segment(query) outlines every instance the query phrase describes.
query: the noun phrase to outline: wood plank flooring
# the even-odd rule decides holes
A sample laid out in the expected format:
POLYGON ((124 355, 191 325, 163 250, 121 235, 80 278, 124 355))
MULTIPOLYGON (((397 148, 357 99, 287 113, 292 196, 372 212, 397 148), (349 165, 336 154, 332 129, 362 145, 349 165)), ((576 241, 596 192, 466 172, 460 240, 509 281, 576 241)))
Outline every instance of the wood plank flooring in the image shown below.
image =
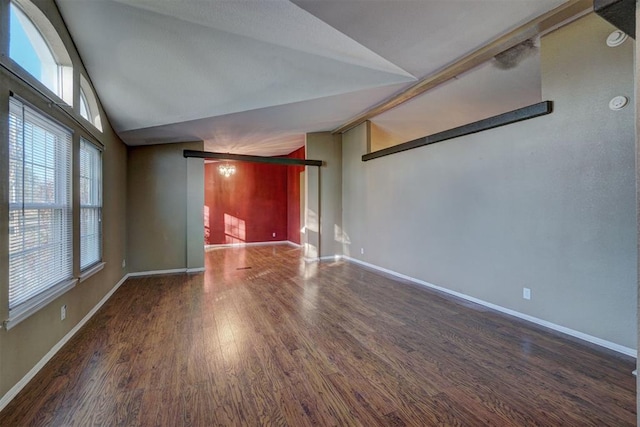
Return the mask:
POLYGON ((206 253, 207 272, 202 275, 179 275, 130 279, 0 414, 0 426, 88 426, 92 425, 153 426, 457 426, 615 426, 636 425, 634 360, 427 289, 393 280, 345 262, 304 264, 299 250, 284 245, 210 251, 206 253))

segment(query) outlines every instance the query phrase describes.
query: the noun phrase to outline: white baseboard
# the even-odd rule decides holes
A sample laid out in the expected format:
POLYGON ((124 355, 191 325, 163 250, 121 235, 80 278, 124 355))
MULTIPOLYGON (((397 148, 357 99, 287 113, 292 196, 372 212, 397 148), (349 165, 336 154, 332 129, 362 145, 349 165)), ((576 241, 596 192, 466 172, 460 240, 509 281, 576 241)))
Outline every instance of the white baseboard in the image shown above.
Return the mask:
POLYGON ((342 256, 343 259, 390 275, 433 289, 467 300, 495 310, 548 328, 612 350, 636 358, 638 354, 637 350, 578 331, 510 309, 455 291, 418 279, 384 268, 353 258, 346 256, 342 256))
POLYGON ((183 268, 175 269, 159 270, 136 272, 132 272, 128 274, 128 277, 139 277, 161 275, 165 275, 185 273, 190 274, 198 273, 206 271, 206 267, 199 267, 195 268, 183 268))
POLYGON ((289 241, 285 240, 283 241, 278 241, 256 242, 245 242, 241 243, 221 244, 205 245, 205 250, 212 250, 224 248, 233 248, 244 247, 259 246, 282 245, 287 244, 291 244, 296 245, 289 241))
POLYGON ((259 242, 239 243, 227 244, 223 244, 205 245, 205 250, 211 250, 227 248, 233 248, 244 247, 259 246, 282 245, 288 245, 297 248, 302 248, 303 246, 288 240, 283 241, 277 241, 259 242))
POLYGON ((35 376, 45 365, 87 322, 106 302, 125 281, 131 275, 127 274, 89 311, 77 325, 73 328, 57 343, 51 348, 33 368, 0 399, 0 411, 2 411, 9 403, 35 376))
POLYGON ((326 256, 317 258, 318 261, 338 261, 342 259, 343 257, 340 255, 335 255, 331 256, 326 256))
POLYGON ((308 263, 326 261, 338 261, 340 260, 344 257, 340 255, 331 255, 333 256, 315 257, 303 257, 304 261, 308 263))
POLYGON ((186 273, 188 270, 185 268, 181 268, 179 269, 157 270, 151 271, 133 272, 128 274, 128 277, 140 277, 145 276, 162 275, 173 274, 186 273))

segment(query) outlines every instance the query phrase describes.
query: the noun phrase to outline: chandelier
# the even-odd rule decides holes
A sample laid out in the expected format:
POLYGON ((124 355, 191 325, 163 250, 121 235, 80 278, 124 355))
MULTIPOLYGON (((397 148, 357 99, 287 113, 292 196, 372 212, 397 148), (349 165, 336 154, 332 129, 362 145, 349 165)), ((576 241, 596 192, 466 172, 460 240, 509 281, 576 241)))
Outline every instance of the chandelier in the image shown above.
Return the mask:
POLYGON ((234 174, 235 174, 236 170, 236 166, 227 164, 223 164, 218 166, 219 173, 225 177, 229 177, 234 174))

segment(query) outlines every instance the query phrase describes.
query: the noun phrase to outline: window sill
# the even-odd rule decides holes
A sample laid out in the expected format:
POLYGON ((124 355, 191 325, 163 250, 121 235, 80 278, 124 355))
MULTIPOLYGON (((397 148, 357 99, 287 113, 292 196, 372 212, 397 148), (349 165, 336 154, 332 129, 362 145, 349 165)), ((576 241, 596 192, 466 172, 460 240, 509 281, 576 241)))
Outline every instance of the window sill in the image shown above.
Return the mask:
POLYGON ((95 264, 84 271, 80 273, 79 282, 81 283, 88 279, 89 278, 103 269, 106 264, 106 262, 100 262, 96 264, 95 264))
POLYGON ((9 318, 4 323, 4 327, 9 330, 59 297, 74 287, 78 284, 78 279, 72 279, 61 283, 38 296, 28 301, 9 311, 9 318))

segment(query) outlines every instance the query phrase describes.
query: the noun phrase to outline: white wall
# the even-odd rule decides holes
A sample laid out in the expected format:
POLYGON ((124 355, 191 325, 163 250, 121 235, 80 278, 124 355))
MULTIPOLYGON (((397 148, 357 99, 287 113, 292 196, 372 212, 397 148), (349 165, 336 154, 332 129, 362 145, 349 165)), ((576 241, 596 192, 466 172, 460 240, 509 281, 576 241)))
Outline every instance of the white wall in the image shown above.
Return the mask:
POLYGON ((615 95, 633 96, 634 74, 632 40, 615 49, 606 47, 605 40, 614 27, 592 14, 543 38, 541 50, 543 99, 555 101, 553 114, 362 163, 367 137, 365 124, 343 135, 343 226, 349 241, 344 250, 346 255, 627 347, 636 348, 637 255, 635 187, 634 107, 617 112, 609 111, 608 102, 615 95), (522 300, 522 287, 532 288, 532 300, 522 300))

